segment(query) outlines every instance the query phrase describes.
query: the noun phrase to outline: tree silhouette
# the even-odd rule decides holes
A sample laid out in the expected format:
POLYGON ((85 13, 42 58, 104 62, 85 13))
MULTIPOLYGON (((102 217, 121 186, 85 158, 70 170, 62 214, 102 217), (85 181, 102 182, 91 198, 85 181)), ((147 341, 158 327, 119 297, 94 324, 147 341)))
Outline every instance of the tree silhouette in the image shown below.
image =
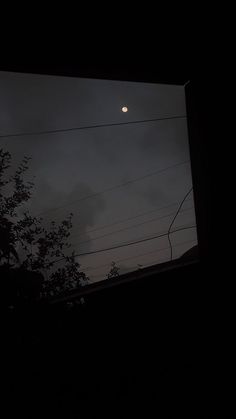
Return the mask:
POLYGON ((107 275, 107 279, 115 278, 119 276, 119 272, 120 268, 118 267, 117 266, 115 262, 114 261, 111 263, 111 267, 109 273, 107 275))
POLYGON ((21 272, 26 272, 39 273, 43 274, 42 295, 45 296, 63 292, 68 289, 81 286, 83 281, 87 279, 85 274, 79 270, 80 265, 76 260, 74 252, 68 253, 71 246, 68 241, 72 225, 73 214, 72 213, 64 220, 60 224, 52 220, 46 228, 43 218, 34 216, 27 210, 23 211, 25 205, 30 199, 33 193, 34 183, 30 181, 25 181, 25 175, 29 168, 30 158, 25 156, 17 169, 13 175, 8 175, 12 160, 11 154, 7 151, 0 149, 0 265, 5 269, 17 269, 21 272), (61 266, 56 268, 55 259, 62 259, 61 266))

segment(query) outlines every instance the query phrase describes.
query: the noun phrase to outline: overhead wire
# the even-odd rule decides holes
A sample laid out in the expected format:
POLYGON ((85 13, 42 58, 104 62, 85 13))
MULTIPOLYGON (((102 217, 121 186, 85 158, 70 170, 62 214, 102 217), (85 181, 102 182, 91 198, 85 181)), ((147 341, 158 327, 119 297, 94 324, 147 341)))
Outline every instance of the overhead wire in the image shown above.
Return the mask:
MULTIPOLYGON (((131 242, 125 243, 107 248, 95 250, 94 251, 86 252, 78 254, 74 254, 74 257, 80 257, 104 252, 133 245, 163 237, 167 236, 168 234, 169 233, 164 233, 159 235, 150 237, 143 239, 131 242)), ((179 231, 196 228, 196 224, 192 226, 188 226, 177 229, 171 231, 171 235, 172 234, 179 231)), ((63 257, 54 261, 52 261, 52 264, 54 264, 66 259, 67 259, 67 255, 63 257)))
MULTIPOLYGON (((104 235, 93 238, 91 238, 87 240, 74 243, 72 243, 72 246, 77 246, 79 245, 88 243, 92 241, 92 242, 109 236, 125 231, 150 223, 156 221, 160 219, 167 218, 175 213, 172 212, 172 213, 151 219, 131 226, 128 226, 118 230, 104 234, 104 235)), ((195 207, 191 207, 181 211, 181 213, 186 212, 193 209, 195 207)))
POLYGON ((193 185, 184 197, 180 204, 172 221, 168 229, 168 239, 170 247, 170 260, 172 260, 172 255, 173 253, 172 248, 172 244, 170 238, 171 229, 181 209, 185 201, 190 194, 193 190, 193 185))
POLYGON ((31 136, 47 135, 57 133, 71 132, 75 131, 93 129, 109 127, 127 125, 147 123, 160 121, 180 119, 185 119, 188 117, 185 115, 179 115, 175 116, 158 118, 155 118, 143 120, 128 121, 124 122, 114 123, 98 124, 83 126, 67 128, 63 128, 48 130, 36 131, 26 132, 2 134, 1 133, 0 138, 7 138, 31 136))
MULTIPOLYGON (((90 233, 91 233, 108 228, 113 226, 119 224, 129 221, 131 221, 137 218, 142 217, 146 215, 148 215, 152 213, 158 212, 165 209, 170 208, 179 204, 176 202, 171 204, 160 207, 158 207, 152 210, 137 214, 137 215, 130 217, 124 218, 126 219, 121 219, 112 223, 107 224, 97 227, 93 229, 88 229, 85 234, 90 233)), ((72 238, 76 237, 80 235, 80 233, 74 233, 70 235, 70 238, 72 238)), ((79 224, 76 226, 84 225, 82 224, 83 223, 79 224)), ((191 200, 187 200, 184 202, 188 202, 191 200)))
POLYGON ((51 212, 56 211, 69 206, 85 200, 90 199, 108 192, 110 192, 116 189, 124 187, 128 185, 156 175, 167 171, 173 168, 187 164, 191 164, 189 160, 185 160, 187 161, 179 162, 174 164, 158 170, 147 174, 140 177, 135 178, 123 183, 112 186, 101 191, 90 194, 84 197, 79 198, 73 201, 57 207, 51 208, 47 210, 40 212, 34 215, 36 216, 40 216, 51 212))
MULTIPOLYGON (((135 259, 139 257, 146 256, 150 254, 158 253, 165 250, 169 250, 169 245, 168 247, 164 247, 150 252, 143 253, 133 256, 116 260, 116 263, 123 262, 129 260, 135 259)), ((99 265, 99 266, 83 268, 87 271, 97 270, 111 265, 110 263, 106 263, 108 264, 99 265)), ((173 247, 178 247, 187 244, 191 243, 196 242, 196 239, 192 240, 189 240, 173 245, 173 247)))

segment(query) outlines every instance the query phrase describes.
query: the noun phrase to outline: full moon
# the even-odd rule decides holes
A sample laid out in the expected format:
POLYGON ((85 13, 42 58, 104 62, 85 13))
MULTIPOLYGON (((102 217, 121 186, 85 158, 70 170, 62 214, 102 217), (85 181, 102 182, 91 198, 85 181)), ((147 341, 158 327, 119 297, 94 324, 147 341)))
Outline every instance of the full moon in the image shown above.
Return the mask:
POLYGON ((128 112, 128 107, 124 106, 123 108, 122 106, 122 112, 124 112, 124 113, 128 112))

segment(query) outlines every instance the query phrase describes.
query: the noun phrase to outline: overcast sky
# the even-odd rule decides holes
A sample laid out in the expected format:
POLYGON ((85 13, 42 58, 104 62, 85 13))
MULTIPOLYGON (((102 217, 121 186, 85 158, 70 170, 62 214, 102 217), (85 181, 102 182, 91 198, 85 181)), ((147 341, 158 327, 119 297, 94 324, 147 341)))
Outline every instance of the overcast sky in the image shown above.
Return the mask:
MULTIPOLYGON (((192 185, 187 126, 186 118, 80 130, 43 135, 24 136, 0 139, 0 144, 12 153, 15 167, 24 155, 32 157, 30 164, 29 177, 35 176, 35 188, 33 198, 29 204, 32 213, 39 214, 50 220, 61 220, 71 212, 74 212, 72 237, 71 241, 77 253, 84 253, 167 232, 169 226, 180 203, 192 185), (94 194, 175 165, 174 167, 124 186, 86 199, 81 199, 94 194)), ((19 74, 0 72, 0 135, 118 123, 186 115, 184 87, 152 84, 19 74), (122 106, 128 106, 128 113, 121 112, 122 106)), ((169 260, 168 238, 166 237, 110 251, 79 257, 78 260, 92 281, 102 280, 109 269, 109 264, 114 260, 121 268, 121 273, 130 270, 137 269, 138 264, 146 266, 169 260)), ((173 246, 173 258, 178 257, 197 242, 196 230, 191 229, 171 234, 173 246)), ((195 214, 192 194, 190 195, 172 229, 195 224, 195 214)))

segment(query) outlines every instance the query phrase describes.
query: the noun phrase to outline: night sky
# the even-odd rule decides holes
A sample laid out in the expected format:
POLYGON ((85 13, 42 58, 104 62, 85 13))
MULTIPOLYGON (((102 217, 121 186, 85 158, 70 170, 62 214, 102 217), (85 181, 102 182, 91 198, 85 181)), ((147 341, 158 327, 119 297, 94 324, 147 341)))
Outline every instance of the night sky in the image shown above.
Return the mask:
MULTIPOLYGON (((33 198, 27 206, 33 214, 42 216, 49 220, 62 220, 72 211, 74 215, 71 241, 77 253, 84 253, 133 241, 167 232, 169 226, 181 201, 192 186, 192 182, 186 118, 90 129, 41 135, 24 136, 0 139, 0 144, 12 153, 15 168, 24 155, 32 156, 28 178, 35 176, 35 186, 33 198), (174 165, 174 167, 143 179, 89 198, 86 197, 174 165)), ((0 72, 0 135, 27 132, 35 132, 105 124, 109 124, 186 115, 184 87, 152 84, 7 73, 0 72), (129 111, 124 114, 121 110, 122 106, 127 106, 129 111)), ((78 257, 83 270, 89 275, 91 282, 103 279, 113 260, 121 268, 120 273, 137 269, 138 265, 147 266, 169 260, 170 254, 167 237, 157 239, 110 251, 78 257)), ((196 229, 190 229, 172 234, 173 258, 177 258, 187 250, 197 243, 196 229)), ((192 193, 185 203, 173 227, 191 226, 196 223, 192 193)))

